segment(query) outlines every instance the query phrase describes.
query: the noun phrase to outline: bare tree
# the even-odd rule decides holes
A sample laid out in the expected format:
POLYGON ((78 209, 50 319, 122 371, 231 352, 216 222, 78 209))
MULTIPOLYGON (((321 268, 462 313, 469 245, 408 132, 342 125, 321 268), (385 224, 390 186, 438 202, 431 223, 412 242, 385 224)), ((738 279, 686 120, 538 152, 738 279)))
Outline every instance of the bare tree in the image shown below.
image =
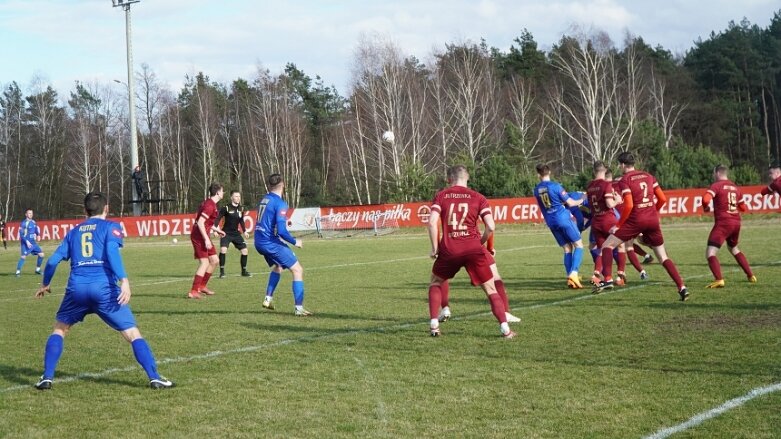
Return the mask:
POLYGON ((652 68, 650 75, 651 116, 656 123, 663 131, 665 138, 665 148, 670 149, 673 136, 673 131, 682 113, 687 107, 687 103, 679 104, 671 101, 667 96, 666 83, 663 77, 658 77, 652 68))
POLYGON ((524 166, 537 158, 535 151, 543 140, 550 122, 539 109, 530 79, 526 79, 515 76, 510 79, 508 90, 510 107, 510 119, 518 130, 520 138, 520 154, 524 162, 524 166))
POLYGON ((486 47, 465 43, 461 45, 448 45, 445 53, 439 55, 437 69, 442 71, 444 80, 441 84, 444 88, 448 111, 453 112, 448 128, 451 132, 453 142, 455 147, 465 152, 476 163, 484 149, 488 148, 498 137, 499 129, 499 119, 498 82, 486 47))
POLYGON ((2 203, 3 207, 2 214, 7 218, 8 214, 13 211, 16 198, 16 192, 19 186, 19 177, 21 166, 22 125, 25 106, 22 92, 18 85, 14 82, 5 87, 0 98, 0 145, 2 149, 2 161, 0 161, 0 174, 2 178, 1 193, 5 193, 5 198, 2 203))
POLYGON ((558 89, 562 93, 554 93, 549 96, 552 105, 558 107, 572 124, 571 128, 563 124, 563 119, 547 112, 548 119, 578 147, 581 157, 588 161, 601 160, 611 161, 628 142, 634 129, 641 86, 638 82, 639 69, 633 64, 638 60, 633 54, 626 70, 622 72, 612 43, 605 32, 596 32, 589 35, 580 32, 576 37, 564 37, 560 45, 552 52, 552 62, 562 75, 564 81, 558 89))

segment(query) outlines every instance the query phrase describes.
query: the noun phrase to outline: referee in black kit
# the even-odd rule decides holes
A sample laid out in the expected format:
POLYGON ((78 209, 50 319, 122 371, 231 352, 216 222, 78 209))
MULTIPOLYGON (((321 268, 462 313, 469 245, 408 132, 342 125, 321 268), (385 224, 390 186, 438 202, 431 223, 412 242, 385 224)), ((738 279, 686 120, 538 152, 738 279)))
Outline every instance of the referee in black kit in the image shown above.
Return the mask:
POLYGON ((215 224, 220 224, 224 217, 224 223, 222 229, 226 235, 220 239, 220 252, 219 257, 220 273, 219 277, 224 279, 225 275, 224 269, 227 251, 231 242, 241 253, 241 276, 248 277, 252 275, 246 270, 248 253, 247 245, 244 238, 249 236, 243 218, 243 213, 241 203, 241 196, 239 191, 231 191, 230 203, 220 209, 218 218, 215 224))

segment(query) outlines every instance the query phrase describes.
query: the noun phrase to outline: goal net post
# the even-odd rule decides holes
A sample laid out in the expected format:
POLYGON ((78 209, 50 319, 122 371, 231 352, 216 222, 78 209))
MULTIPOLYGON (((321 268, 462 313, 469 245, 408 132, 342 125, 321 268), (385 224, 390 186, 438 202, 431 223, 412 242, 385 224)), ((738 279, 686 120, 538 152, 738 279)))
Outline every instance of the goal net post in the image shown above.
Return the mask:
POLYGON ((315 222, 318 235, 323 238, 332 238, 362 236, 380 236, 393 233, 399 229, 399 224, 397 216, 391 211, 374 213, 369 214, 359 219, 346 218, 344 214, 334 213, 317 217, 315 222))

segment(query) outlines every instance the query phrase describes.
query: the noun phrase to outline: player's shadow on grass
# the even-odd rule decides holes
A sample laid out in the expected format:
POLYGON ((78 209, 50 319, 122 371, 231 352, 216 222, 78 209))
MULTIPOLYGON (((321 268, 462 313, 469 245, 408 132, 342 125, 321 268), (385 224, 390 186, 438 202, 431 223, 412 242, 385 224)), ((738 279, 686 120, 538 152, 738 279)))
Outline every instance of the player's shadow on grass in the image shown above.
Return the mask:
POLYGON ((211 314, 218 315, 236 315, 249 314, 254 315, 260 312, 257 310, 248 310, 244 311, 234 310, 152 310, 134 309, 133 312, 136 315, 148 314, 171 315, 207 315, 211 314))
MULTIPOLYGON (((756 376, 756 372, 730 368, 734 364, 730 361, 703 363, 701 368, 694 365, 686 365, 644 364, 643 363, 653 363, 653 360, 638 360, 634 364, 626 361, 614 358, 598 359, 570 359, 538 357, 531 355, 523 357, 523 360, 543 365, 550 364, 561 366, 573 366, 600 369, 604 368, 662 373, 687 373, 710 374, 735 377, 756 376)), ((487 357, 505 360, 509 359, 505 355, 487 355, 487 357)))
MULTIPOLYGON (((515 291, 521 292, 526 291, 532 291, 536 292, 545 291, 567 291, 566 280, 563 274, 561 279, 540 279, 538 278, 526 280, 512 279, 503 279, 504 285, 510 295, 515 291)), ((468 278, 458 279, 450 281, 451 291, 465 289, 470 289, 482 293, 479 287, 470 285, 468 278)), ((424 296, 429 289, 429 281, 423 282, 407 282, 406 285, 409 289, 421 290, 424 296)), ((584 288, 591 288, 586 279, 585 281, 584 288)), ((386 289, 397 290, 399 287, 391 286, 386 289)), ((379 289, 375 285, 371 289, 379 289)))
POLYGON ((696 295, 692 295, 688 301, 684 303, 680 303, 679 301, 668 303, 655 303, 646 305, 653 308, 662 308, 666 309, 684 306, 688 308, 723 310, 735 309, 744 310, 781 310, 781 304, 777 303, 765 303, 761 304, 753 303, 740 304, 730 303, 696 303, 696 295))
MULTIPOLYGON (((18 367, 0 364, 0 376, 9 381, 21 385, 29 385, 32 390, 40 375, 42 370, 18 367)), ((139 379, 129 380, 116 379, 104 376, 93 377, 91 376, 79 376, 81 374, 71 374, 62 371, 58 371, 55 381, 55 387, 58 380, 72 379, 77 376, 76 381, 85 381, 109 385, 121 385, 131 387, 142 387, 145 382, 143 378, 139 374, 139 379)))
POLYGON ((314 337, 320 337, 324 334, 341 334, 348 333, 352 331, 357 331, 360 329, 340 328, 327 328, 287 324, 275 324, 271 323, 267 324, 263 324, 255 322, 244 322, 240 325, 252 331, 264 331, 282 333, 297 333, 310 334, 314 337))
POLYGON ((11 366, 9 365, 0 364, 0 376, 9 381, 21 385, 26 385, 28 384, 32 387, 40 376, 41 370, 11 366))
POLYGON ((190 274, 181 274, 159 273, 145 273, 133 273, 133 279, 145 278, 158 279, 192 279, 194 275, 190 274))

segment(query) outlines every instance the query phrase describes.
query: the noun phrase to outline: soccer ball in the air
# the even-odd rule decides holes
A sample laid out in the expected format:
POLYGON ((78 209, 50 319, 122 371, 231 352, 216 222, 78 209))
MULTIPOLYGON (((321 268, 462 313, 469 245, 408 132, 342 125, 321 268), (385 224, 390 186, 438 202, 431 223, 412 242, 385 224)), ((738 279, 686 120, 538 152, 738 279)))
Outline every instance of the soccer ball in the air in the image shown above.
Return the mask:
POLYGON ((173 238, 172 241, 173 244, 177 244, 178 243, 178 239, 177 238, 173 238))
POLYGON ((389 130, 385 131, 382 135, 382 140, 385 142, 389 143, 393 143, 395 140, 395 136, 393 132, 389 130))

